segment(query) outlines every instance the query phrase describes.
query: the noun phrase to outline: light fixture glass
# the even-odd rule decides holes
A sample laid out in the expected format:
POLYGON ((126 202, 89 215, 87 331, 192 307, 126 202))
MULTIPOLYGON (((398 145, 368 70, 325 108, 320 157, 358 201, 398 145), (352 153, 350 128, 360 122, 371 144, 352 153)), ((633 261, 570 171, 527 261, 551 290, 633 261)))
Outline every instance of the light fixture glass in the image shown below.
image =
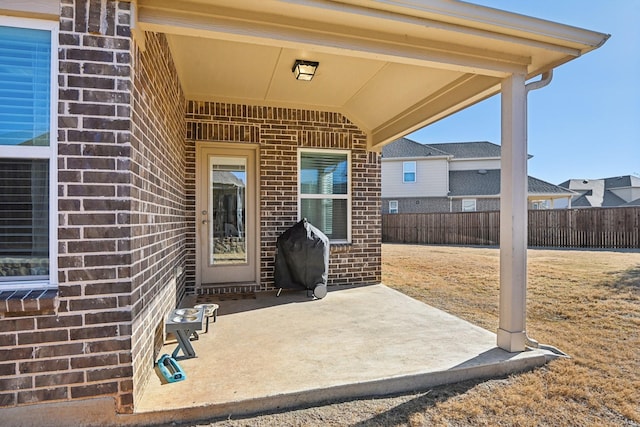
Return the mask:
POLYGON ((294 74, 296 79, 299 80, 310 81, 314 76, 317 68, 319 64, 318 62, 301 60, 296 60, 293 66, 292 71, 294 74))

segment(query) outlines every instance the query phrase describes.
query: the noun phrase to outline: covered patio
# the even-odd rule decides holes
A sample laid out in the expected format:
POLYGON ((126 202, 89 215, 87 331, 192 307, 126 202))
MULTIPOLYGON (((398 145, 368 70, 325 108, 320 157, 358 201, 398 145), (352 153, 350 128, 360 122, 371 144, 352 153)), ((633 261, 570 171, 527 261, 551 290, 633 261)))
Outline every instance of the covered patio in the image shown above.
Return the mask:
POLYGON ((377 152, 386 144, 498 93, 502 95, 501 226, 500 322, 497 337, 498 347, 511 352, 519 352, 535 342, 526 336, 527 136, 527 93, 550 84, 553 69, 601 46, 609 35, 463 2, 438 0, 428 1, 255 1, 159 1, 139 0, 133 3, 135 20, 131 29, 134 39, 144 49, 146 32, 163 33, 167 38, 182 88, 187 99, 269 106, 279 108, 306 108, 340 113, 366 134, 368 151, 377 152), (294 66, 301 61, 313 62, 316 73, 300 82, 294 66), (541 75, 538 81, 527 81, 541 75))
MULTIPOLYGON (((326 297, 320 300, 309 298, 304 291, 283 292, 278 298, 273 292, 256 293, 254 298, 220 301, 218 321, 210 324, 209 332, 192 342, 197 357, 178 361, 188 377, 186 381, 165 384, 158 373, 152 375, 132 417, 123 417, 123 421, 158 423, 240 415, 317 404, 331 400, 381 395, 427 389, 434 386, 472 379, 496 377, 540 366, 558 355, 546 350, 534 349, 519 353, 509 353, 497 347, 495 334, 409 297, 384 285, 333 287, 326 297)), ((168 342, 161 351, 170 354, 176 347, 176 342, 168 342)), ((185 301, 187 307, 195 301, 185 301)))
POLYGON ((3 414, 17 425, 40 425, 44 414, 29 403, 41 405, 53 425, 139 425, 252 412, 341 398, 393 393, 473 378, 489 377, 541 365, 551 354, 539 349, 526 333, 527 161, 527 92, 549 83, 553 69, 603 45, 608 35, 459 1, 441 0, 188 0, 52 1, 26 2, 29 17, 44 18, 52 41, 60 100, 51 121, 58 124, 59 151, 46 152, 53 169, 51 189, 61 188, 58 198, 51 201, 51 272, 58 270, 60 310, 17 324, 9 379, 18 386, 3 414), (501 254, 499 323, 496 335, 381 286, 380 189, 380 150, 386 144, 498 93, 502 96, 501 254), (274 297, 273 263, 276 235, 303 217, 303 200, 336 200, 336 223, 344 229, 331 252, 330 293, 325 299, 312 301, 300 292, 274 297), (188 381, 163 385, 153 369, 158 353, 171 352, 175 343, 161 349, 166 316, 176 305, 191 306, 199 293, 255 292, 255 298, 221 302, 219 321, 194 344, 197 357, 183 361, 188 381), (209 197, 214 170, 239 171, 247 203, 222 202, 228 220, 220 222, 226 238, 235 239, 242 229, 247 237, 242 262, 215 265, 208 256, 214 197, 209 197), (337 151, 342 179, 306 194, 302 189, 302 155, 325 161, 337 151), (53 375, 40 385, 35 371, 23 378, 21 369, 37 357, 34 344, 49 343, 46 363, 35 362, 53 375), (302 60, 316 64, 314 78, 298 79, 294 66, 302 60), (247 225, 241 229, 228 227, 244 208, 247 225), (62 352, 63 376, 55 363, 62 352))
MULTIPOLYGON (((234 417, 261 412, 318 404, 329 401, 424 390, 438 385, 473 379, 497 377, 535 368, 558 356, 550 351, 535 348, 519 353, 509 353, 497 347, 495 334, 411 298, 384 285, 372 285, 357 287, 333 287, 324 299, 314 300, 303 291, 283 292, 279 298, 272 292, 257 293, 254 297, 220 301, 218 321, 210 323, 209 333, 200 333, 198 340, 192 341, 197 357, 178 360, 188 379, 167 384, 157 371, 152 373, 134 414, 118 415, 107 407, 88 402, 86 408, 77 403, 72 411, 63 409, 54 415, 59 425, 146 425, 184 422, 230 416, 234 417)), ((171 354, 176 347, 176 341, 167 341, 161 352, 171 354)), ((31 415, 28 410, 19 415, 28 426, 31 415)), ((196 301, 190 300, 184 306, 190 306, 196 301)))

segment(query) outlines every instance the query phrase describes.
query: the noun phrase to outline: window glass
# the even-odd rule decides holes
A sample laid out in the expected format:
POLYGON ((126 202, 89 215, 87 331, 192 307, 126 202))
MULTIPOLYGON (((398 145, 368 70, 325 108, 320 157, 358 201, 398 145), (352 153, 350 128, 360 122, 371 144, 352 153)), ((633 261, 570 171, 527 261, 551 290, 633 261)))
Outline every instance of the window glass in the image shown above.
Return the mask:
POLYGON ((398 201, 389 201, 389 213, 394 214, 398 213, 398 201))
POLYGON ((304 194, 347 194, 348 173, 347 154, 322 153, 312 152, 303 152, 301 155, 301 192, 304 194))
POLYGON ((0 281, 46 279, 49 274, 49 160, 21 159, 0 159, 0 281))
POLYGON ((466 212, 469 211, 476 211, 476 199, 463 199, 462 202, 462 211, 466 212))
POLYGON ((407 162, 403 162, 403 182, 408 183, 416 182, 416 162, 414 161, 405 161, 407 162))
POLYGON ((56 229, 55 202, 50 199, 55 193, 55 129, 51 129, 52 123, 52 101, 55 88, 52 84, 52 65, 56 24, 52 22, 4 17, 0 26, 0 282, 2 289, 42 287, 55 286, 56 256, 52 233, 56 229))
POLYGON ((303 218, 307 218, 308 222, 317 227, 331 240, 347 240, 347 201, 343 199, 303 199, 301 205, 301 213, 303 218))
POLYGON ((51 31, 0 26, 0 145, 47 146, 49 145, 51 56, 51 31))
POLYGON ((349 174, 349 157, 347 152, 323 151, 300 151, 300 169, 299 173, 300 187, 300 217, 306 219, 328 236, 330 240, 347 242, 349 238, 349 220, 350 216, 349 195, 350 191, 349 174))

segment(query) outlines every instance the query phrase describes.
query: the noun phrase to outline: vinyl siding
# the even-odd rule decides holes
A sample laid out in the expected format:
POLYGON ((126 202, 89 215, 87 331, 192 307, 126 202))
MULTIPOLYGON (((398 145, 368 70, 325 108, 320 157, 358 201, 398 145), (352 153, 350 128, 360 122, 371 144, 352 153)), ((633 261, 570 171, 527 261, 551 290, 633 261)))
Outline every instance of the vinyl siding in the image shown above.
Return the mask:
POLYGON ((411 161, 416 161, 416 183, 403 183, 403 160, 382 161, 382 196, 386 198, 403 197, 443 197, 447 196, 448 188, 448 165, 446 159, 411 159, 411 161))

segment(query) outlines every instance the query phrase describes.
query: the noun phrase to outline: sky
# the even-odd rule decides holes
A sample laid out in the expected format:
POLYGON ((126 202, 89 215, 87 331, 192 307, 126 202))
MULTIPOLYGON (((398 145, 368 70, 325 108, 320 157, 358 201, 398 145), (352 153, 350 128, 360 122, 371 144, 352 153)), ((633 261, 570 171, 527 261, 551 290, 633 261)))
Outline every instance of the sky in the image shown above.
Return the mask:
MULTIPOLYGON (((603 46, 555 69, 552 82, 547 87, 528 93, 528 153, 533 156, 528 163, 528 174, 557 185, 569 179, 593 179, 629 175, 640 175, 640 0, 471 0, 475 3, 612 35, 603 46)), ((500 144, 500 96, 497 95, 407 136, 408 138, 421 143, 487 141, 500 144)))

